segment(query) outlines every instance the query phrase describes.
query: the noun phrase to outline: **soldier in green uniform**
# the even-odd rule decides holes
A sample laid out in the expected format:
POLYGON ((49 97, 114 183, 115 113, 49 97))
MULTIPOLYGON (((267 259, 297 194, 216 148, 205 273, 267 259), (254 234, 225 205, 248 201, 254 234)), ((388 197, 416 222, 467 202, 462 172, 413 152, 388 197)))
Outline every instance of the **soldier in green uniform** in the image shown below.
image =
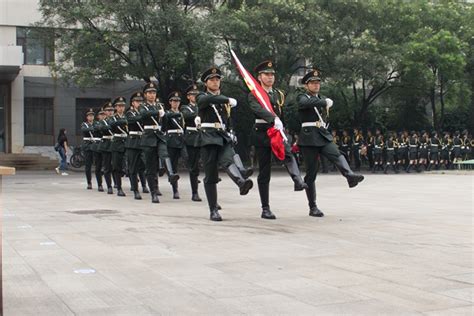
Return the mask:
POLYGON ((340 150, 344 155, 348 163, 350 164, 351 160, 351 144, 352 140, 347 130, 345 129, 344 129, 342 134, 340 150))
POLYGON ((369 166, 369 170, 373 170, 372 169, 374 165, 374 156, 373 152, 375 139, 371 130, 368 130, 367 133, 366 145, 367 147, 367 155, 369 166))
POLYGON ((431 136, 429 140, 430 164, 429 162, 428 169, 426 170, 430 171, 433 167, 433 165, 437 171, 439 168, 439 158, 440 142, 437 131, 434 131, 431 136))
POLYGON ((232 146, 232 140, 229 134, 230 113, 231 107, 238 105, 236 100, 220 94, 220 89, 222 74, 220 70, 214 66, 202 73, 201 80, 205 85, 205 91, 200 93, 196 96, 199 112, 195 123, 200 124, 199 137, 199 143, 202 148, 202 155, 205 173, 204 185, 210 211, 210 220, 215 221, 223 220, 218 211, 217 197, 218 169, 219 165, 224 168, 229 176, 239 187, 240 195, 246 195, 253 186, 253 182, 249 179, 245 179, 237 165, 234 162, 233 157, 235 153, 232 146))
POLYGON ((144 130, 140 122, 141 118, 139 111, 139 106, 143 100, 143 96, 142 92, 135 92, 130 99, 130 107, 125 115, 127 120, 128 130, 128 136, 125 144, 128 170, 131 187, 131 191, 134 192, 134 199, 141 200, 142 198, 138 189, 138 178, 140 174, 140 181, 143 189, 143 193, 149 193, 149 192, 146 186, 146 181, 144 175, 144 164, 141 145, 140 147, 141 137, 144 130))
POLYGON ((418 150, 419 142, 417 133, 414 131, 412 131, 408 141, 409 148, 408 146, 409 154, 409 164, 406 170, 407 173, 410 173, 411 168, 414 166, 418 171, 418 164, 417 166, 418 156, 418 150))
POLYGON ((380 129, 376 129, 376 133, 374 147, 374 166, 372 170, 372 174, 377 172, 379 168, 382 168, 383 162, 383 156, 384 138, 382 134, 381 133, 380 129))
POLYGON ((444 166, 447 171, 450 167, 450 155, 452 143, 452 140, 449 132, 445 132, 443 138, 441 142, 441 148, 440 165, 444 165, 444 166))
POLYGON ((93 138, 94 142, 91 146, 93 153, 94 162, 95 166, 95 175, 98 187, 99 193, 104 191, 102 184, 102 178, 103 174, 102 167, 102 160, 103 162, 102 151, 100 150, 100 146, 102 139, 102 132, 100 128, 101 124, 99 122, 105 118, 105 112, 100 108, 96 115, 96 119, 93 123, 93 138))
POLYGON ((354 166, 355 166, 354 170, 356 171, 360 171, 361 163, 361 157, 360 153, 362 144, 363 146, 364 139, 362 133, 359 128, 354 128, 353 133, 354 131, 354 136, 352 146, 352 151, 354 159, 354 166))
POLYGON ((186 96, 188 100, 188 104, 181 107, 181 111, 185 121, 185 130, 184 139, 188 156, 187 165, 189 172, 192 194, 192 201, 198 202, 202 201, 198 193, 198 186, 199 182, 198 178, 199 174, 199 170, 200 148, 198 142, 198 128, 196 125, 195 121, 198 114, 198 110, 196 102, 196 97, 199 91, 196 84, 192 84, 185 90, 186 96))
POLYGON ((112 159, 111 142, 113 137, 113 133, 111 129, 110 123, 110 119, 114 113, 114 109, 111 102, 107 102, 103 107, 105 113, 105 117, 100 122, 99 128, 102 134, 102 139, 98 149, 102 152, 102 161, 104 177, 107 187, 107 194, 113 194, 112 181, 112 159))
MULTIPOLYGON (((275 79, 275 70, 272 61, 264 61, 254 68, 257 78, 261 85, 268 95, 274 114, 263 108, 251 92, 248 96, 249 105, 255 116, 255 152, 257 157, 259 169, 258 182, 258 186, 262 210, 261 218, 266 219, 276 219, 275 214, 271 211, 269 203, 269 184, 271 176, 271 171, 272 153, 270 139, 266 133, 269 128, 274 127, 280 131, 284 131, 284 127, 283 106, 285 102, 285 97, 283 92, 273 87, 275 79)), ((290 147, 291 143, 285 141, 285 155, 284 160, 279 162, 284 165, 293 181, 295 191, 303 191, 307 186, 302 179, 298 165, 290 147)))
POLYGON ((327 123, 323 122, 333 104, 332 100, 319 94, 321 78, 318 70, 314 69, 305 75, 302 79, 305 89, 305 91, 298 94, 296 99, 298 107, 298 112, 301 123, 301 128, 298 139, 298 143, 301 149, 303 155, 306 168, 306 172, 305 181, 307 185, 306 192, 310 211, 309 216, 321 217, 325 214, 317 207, 316 200, 316 190, 315 183, 317 172, 317 167, 316 156, 322 155, 328 158, 328 160, 335 164, 341 173, 347 180, 349 187, 354 187, 365 178, 361 175, 353 173, 348 164, 345 158, 339 151, 333 142, 333 138, 327 129, 327 123))
POLYGON ((396 168, 395 151, 398 145, 398 143, 396 140, 396 134, 393 132, 389 132, 387 142, 385 143, 386 155, 386 161, 384 169, 384 174, 387 174, 389 166, 392 166, 392 168, 395 173, 399 173, 399 172, 396 168))
POLYGON ((124 97, 117 97, 113 102, 116 111, 115 115, 110 117, 110 121, 111 129, 113 133, 113 137, 111 145, 112 157, 112 172, 115 182, 117 189, 117 196, 126 196, 122 189, 122 183, 123 169, 125 154, 125 144, 128 134, 127 120, 125 116, 125 108, 126 102, 124 97))
MULTIPOLYGON (((173 170, 177 173, 178 171, 178 163, 180 157, 187 160, 187 153, 185 152, 184 131, 185 124, 183 116, 179 109, 181 100, 180 93, 176 91, 169 93, 168 100, 170 106, 170 110, 166 112, 163 118, 163 128, 166 133, 167 139, 167 147, 173 170)), ((172 184, 173 195, 173 199, 180 199, 178 188, 178 181, 172 184)))
POLYGON ((161 121, 165 113, 163 104, 157 102, 157 86, 153 83, 149 83, 144 86, 143 92, 145 97, 145 102, 140 105, 139 111, 142 118, 141 120, 144 130, 140 144, 144 149, 147 180, 150 190, 152 198, 152 203, 159 203, 158 192, 158 159, 163 159, 168 173, 168 180, 173 186, 178 180, 180 176, 174 173, 168 153, 166 142, 166 136, 162 130, 161 121))
POLYGON ((83 138, 81 147, 84 153, 85 159, 85 172, 87 183, 87 189, 90 190, 92 189, 92 172, 93 156, 94 152, 93 151, 94 137, 93 133, 94 129, 94 118, 95 114, 93 109, 91 108, 86 111, 86 119, 81 125, 81 130, 83 138))

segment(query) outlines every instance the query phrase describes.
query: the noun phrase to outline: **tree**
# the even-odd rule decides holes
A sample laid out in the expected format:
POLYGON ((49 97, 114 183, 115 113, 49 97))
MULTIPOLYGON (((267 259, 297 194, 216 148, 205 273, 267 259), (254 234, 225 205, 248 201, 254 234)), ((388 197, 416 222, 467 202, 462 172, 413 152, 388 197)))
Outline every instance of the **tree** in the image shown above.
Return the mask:
POLYGON ((150 81, 151 76, 158 79, 162 94, 166 95, 169 90, 185 86, 196 79, 199 71, 208 66, 214 55, 214 38, 206 28, 206 16, 212 1, 194 1, 192 5, 182 5, 176 0, 149 1, 145 0, 115 1, 66 1, 40 0, 40 7, 44 20, 40 25, 56 29, 58 33, 57 46, 59 58, 51 67, 59 75, 83 87, 92 85, 105 80, 124 80, 129 77, 150 81), (198 8, 200 14, 195 13, 198 8), (199 2, 200 6, 195 5, 199 2))

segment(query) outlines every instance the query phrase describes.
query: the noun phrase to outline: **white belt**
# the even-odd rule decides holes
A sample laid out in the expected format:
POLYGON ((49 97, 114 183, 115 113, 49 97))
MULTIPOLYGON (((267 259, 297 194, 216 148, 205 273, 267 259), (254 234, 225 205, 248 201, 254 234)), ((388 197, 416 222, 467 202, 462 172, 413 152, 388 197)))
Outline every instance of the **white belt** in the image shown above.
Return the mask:
POLYGON ((377 149, 381 149, 383 147, 377 146, 374 147, 377 149))
POLYGON ((114 134, 113 137, 126 138, 127 136, 127 134, 114 134))
POLYGON ((182 134, 183 132, 182 130, 178 129, 170 129, 172 130, 168 130, 167 133, 170 134, 182 134))
POLYGON ((408 145, 411 147, 418 147, 418 145, 408 145))
POLYGON ((97 138, 96 137, 92 138, 94 141, 101 141, 101 138, 97 138))
POLYGON ((159 125, 146 125, 145 124, 144 129, 155 130, 161 130, 161 126, 159 125))
POLYGON ((83 140, 88 141, 92 141, 95 139, 92 137, 84 137, 83 140))
POLYGON ((137 135, 141 136, 143 133, 140 131, 129 131, 129 135, 137 135))
POLYGON ((317 122, 304 122, 302 123, 302 127, 321 127, 322 125, 320 121, 315 121, 317 122))
POLYGON ((186 127, 186 131, 197 131, 197 127, 186 127))
POLYGON ((454 145, 454 147, 461 147, 461 145, 454 145))
POLYGON ((224 129, 224 126, 218 122, 214 123, 201 123, 201 127, 204 128, 211 128, 220 129, 224 129))
POLYGON ((112 139, 113 136, 109 135, 104 135, 106 136, 102 136, 102 139, 112 139))
POLYGON ((393 148, 387 148, 387 150, 391 151, 395 149, 393 148))
POLYGON ((255 119, 255 123, 258 124, 269 124, 268 122, 263 119, 255 119))
POLYGON ((438 147, 438 144, 432 144, 431 147, 438 147))

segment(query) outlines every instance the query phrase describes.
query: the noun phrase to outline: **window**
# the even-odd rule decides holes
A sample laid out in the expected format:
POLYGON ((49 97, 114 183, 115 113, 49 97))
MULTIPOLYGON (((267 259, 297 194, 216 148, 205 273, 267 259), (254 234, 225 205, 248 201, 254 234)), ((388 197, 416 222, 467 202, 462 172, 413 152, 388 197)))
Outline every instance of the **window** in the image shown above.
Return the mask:
POLYGON ((24 59, 24 64, 31 65, 48 65, 49 63, 54 61, 54 39, 52 31, 45 29, 33 28, 17 27, 17 45, 23 47, 24 59))
POLYGON ((84 122, 85 118, 85 114, 89 108, 93 108, 96 113, 98 112, 99 108, 103 106, 107 101, 110 101, 110 99, 100 98, 76 98, 76 135, 81 137, 82 139, 82 135, 80 131, 82 122, 84 122))
POLYGON ((49 146, 54 145, 53 117, 54 117, 53 111, 54 99, 52 98, 24 98, 24 115, 25 145, 34 146, 49 146))

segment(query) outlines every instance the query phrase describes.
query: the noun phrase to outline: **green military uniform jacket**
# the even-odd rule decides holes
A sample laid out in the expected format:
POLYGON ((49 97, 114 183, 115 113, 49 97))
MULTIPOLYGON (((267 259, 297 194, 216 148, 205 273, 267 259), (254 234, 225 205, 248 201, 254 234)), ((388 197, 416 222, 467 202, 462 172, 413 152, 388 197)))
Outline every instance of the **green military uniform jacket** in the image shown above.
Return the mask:
POLYGON ((201 119, 201 127, 199 131, 199 136, 198 143, 200 146, 213 145, 217 145, 222 146, 227 143, 231 143, 231 139, 227 133, 228 125, 230 122, 230 111, 229 98, 222 95, 215 95, 209 92, 202 92, 198 94, 196 98, 199 110, 198 113, 201 119), (220 128, 214 128, 202 127, 207 123, 215 124, 215 126, 220 128))
POLYGON ((91 146, 91 150, 96 152, 100 152, 100 149, 99 149, 101 142, 102 136, 102 132, 100 129, 100 122, 96 120, 93 123, 93 129, 92 133, 95 139, 94 143, 91 146))
POLYGON ((297 95, 296 101, 297 101, 299 117, 302 125, 299 135, 298 142, 298 146, 315 146, 317 147, 324 146, 333 140, 332 134, 324 127, 308 126, 303 127, 303 123, 320 122, 319 118, 314 109, 316 107, 323 118, 325 110, 327 104, 325 98, 318 95, 313 96, 306 93, 301 93, 297 95))
POLYGON ((140 144, 141 140, 141 136, 143 133, 143 127, 141 124, 141 117, 140 113, 132 108, 130 108, 125 115, 127 122, 129 134, 126 140, 125 144, 125 148, 136 149, 142 149, 140 144))
POLYGON ((198 109, 196 105, 189 104, 181 106, 181 112, 184 118, 185 124, 185 132, 184 139, 186 146, 198 147, 198 141, 199 137, 198 136, 199 134, 196 127, 195 123, 195 119, 198 114, 198 109))
MULTIPOLYGON (((267 123, 255 123, 255 146, 262 147, 271 147, 270 140, 267 134, 267 130, 272 127, 275 119, 275 115, 263 108, 257 100, 252 93, 248 93, 248 99, 249 105, 255 116, 255 120, 263 120, 267 123)), ((284 93, 280 90, 276 89, 271 89, 267 94, 274 112, 280 119, 284 124, 283 106, 285 102, 285 97, 284 93)))
POLYGON ((113 134, 110 123, 111 123, 110 118, 111 120, 110 116, 109 118, 105 118, 104 120, 99 121, 99 124, 98 129, 101 131, 102 135, 102 140, 100 144, 99 145, 99 151, 104 152, 111 152, 111 139, 107 138, 103 138, 106 137, 113 136, 113 134))
POLYGON ((94 138, 93 132, 94 130, 94 122, 90 124, 91 123, 86 122, 82 122, 81 126, 81 130, 83 137, 82 145, 81 146, 84 151, 89 151, 93 150, 94 138))
POLYGON ((111 151, 120 152, 125 152, 125 142, 127 138, 128 134, 127 129, 128 129, 127 124, 127 120, 125 115, 121 116, 117 114, 110 118, 111 125, 114 136, 112 140, 111 147, 111 151))
POLYGON ((164 110, 164 106, 160 103, 150 104, 145 102, 140 105, 139 110, 142 119, 141 123, 144 128, 144 132, 142 136, 140 145, 146 147, 157 147, 159 141, 166 142, 166 138, 165 134, 161 130, 161 119, 159 116, 159 111, 164 110), (146 126, 159 126, 158 130, 147 129, 146 126))
POLYGON ((184 127, 185 125, 184 118, 181 112, 167 111, 163 119, 163 127, 166 132, 167 138, 167 146, 173 148, 184 148, 185 144, 184 139, 184 127), (175 133, 170 131, 181 131, 181 133, 175 133))

